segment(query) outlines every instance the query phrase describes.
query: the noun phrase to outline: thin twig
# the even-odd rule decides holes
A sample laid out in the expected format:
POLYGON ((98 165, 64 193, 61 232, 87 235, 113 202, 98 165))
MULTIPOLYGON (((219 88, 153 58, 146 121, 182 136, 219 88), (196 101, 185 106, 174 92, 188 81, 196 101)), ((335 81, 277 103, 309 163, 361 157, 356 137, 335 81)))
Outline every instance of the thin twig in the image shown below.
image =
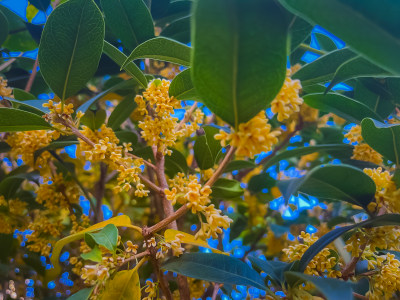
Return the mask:
POLYGON ((212 296, 212 300, 216 300, 216 296, 217 297, 220 285, 217 283, 216 284, 215 282, 212 296))
POLYGON ((21 57, 24 54, 22 53, 17 56, 17 57, 9 59, 8 61, 0 65, 0 71, 4 70, 6 68, 15 62, 17 58, 21 57))
POLYGON ((214 173, 208 181, 207 181, 205 185, 212 186, 222 174, 225 168, 232 158, 234 156, 236 149, 235 147, 231 147, 228 151, 222 162, 214 173))
POLYGON ((151 255, 149 254, 151 253, 147 250, 145 251, 140 253, 124 260, 123 262, 118 265, 118 267, 120 267, 132 261, 136 261, 136 260, 145 256, 151 255))
POLYGON ((299 45, 299 48, 321 55, 327 54, 325 53, 327 52, 317 49, 313 48, 310 46, 306 44, 303 43, 299 45))
POLYGON ((34 81, 37 74, 37 70, 39 62, 38 59, 38 54, 35 61, 35 62, 32 69, 32 72, 29 77, 28 81, 25 87, 25 91, 28 92, 30 92, 34 81))
MULTIPOLYGON (((150 162, 144 159, 143 158, 143 163, 147 166, 153 169, 154 171, 156 168, 156 166, 150 162)), ((127 153, 126 155, 135 159, 141 159, 141 158, 131 153, 127 153)))
POLYGON ((187 112, 186 110, 186 112, 183 119, 180 122, 175 129, 175 131, 179 131, 185 123, 189 121, 191 116, 197 107, 197 102, 195 102, 187 112))

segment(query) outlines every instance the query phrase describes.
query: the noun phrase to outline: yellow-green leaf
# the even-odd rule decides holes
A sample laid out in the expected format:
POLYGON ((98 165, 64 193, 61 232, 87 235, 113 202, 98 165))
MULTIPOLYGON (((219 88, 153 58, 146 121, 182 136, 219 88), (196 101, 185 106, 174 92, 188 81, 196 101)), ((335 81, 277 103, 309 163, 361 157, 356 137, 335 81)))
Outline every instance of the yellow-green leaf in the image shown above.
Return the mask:
POLYGON ((116 273, 114 277, 107 281, 104 291, 99 299, 104 300, 110 300, 108 299, 117 300, 128 300, 141 299, 141 293, 140 282, 137 270, 135 268, 130 270, 126 270, 116 273))

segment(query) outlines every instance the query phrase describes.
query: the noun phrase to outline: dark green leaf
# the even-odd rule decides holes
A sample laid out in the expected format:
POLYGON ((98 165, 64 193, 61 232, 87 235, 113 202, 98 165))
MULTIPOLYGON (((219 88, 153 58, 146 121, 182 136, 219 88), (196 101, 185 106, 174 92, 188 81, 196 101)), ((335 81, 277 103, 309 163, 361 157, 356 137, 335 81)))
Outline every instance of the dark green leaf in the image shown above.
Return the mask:
POLYGON ((254 256, 248 256, 248 258, 252 264, 254 266, 255 266, 267 274, 267 276, 273 280, 278 283, 282 283, 283 279, 283 272, 289 268, 290 264, 284 262, 263 260, 258 258, 254 256))
POLYGON ((324 112, 331 112, 351 122, 358 123, 363 119, 369 117, 377 119, 382 121, 381 117, 364 104, 353 99, 337 93, 330 93, 326 94, 320 93, 310 94, 303 97, 306 104, 312 107, 320 110, 324 112))
POLYGON ((111 251, 114 252, 117 246, 118 238, 118 231, 117 227, 113 224, 108 224, 100 231, 96 233, 85 233, 85 242, 93 249, 97 245, 102 246, 111 251))
MULTIPOLYGON (((117 64, 117 65, 122 66, 127 59, 127 56, 120 51, 115 47, 106 41, 104 41, 104 45, 103 52, 117 64)), ((122 68, 140 84, 143 88, 147 88, 147 80, 145 76, 139 68, 132 62, 131 62, 122 67, 122 68)))
POLYGON ((136 107, 136 103, 133 98, 128 96, 128 97, 121 101, 115 108, 111 114, 108 120, 107 126, 115 130, 119 128, 123 122, 127 121, 126 120, 131 114, 136 107))
POLYGON ((190 56, 191 48, 181 43, 168 38, 162 37, 156 37, 145 42, 136 47, 125 61, 122 66, 123 67, 134 60, 139 59, 151 58, 152 59, 170 62, 185 66, 190 66, 190 56))
POLYGON ((43 152, 51 150, 54 150, 66 147, 71 145, 78 144, 80 143, 77 141, 71 140, 69 141, 54 141, 52 142, 47 146, 35 151, 34 154, 35 161, 38 156, 40 156, 43 152))
POLYGON ((162 31, 160 35, 169 38, 173 39, 186 44, 190 42, 190 23, 191 19, 190 16, 189 16, 178 19, 171 23, 162 31))
POLYGON ((147 7, 142 0, 101 0, 101 5, 105 15, 106 25, 110 28, 114 35, 120 39, 123 45, 125 45, 129 50, 133 50, 137 46, 145 41, 154 37, 154 31, 153 20, 147 7))
POLYGON ((169 149, 172 150, 172 151, 171 155, 169 155, 165 156, 165 170, 167 175, 171 178, 175 176, 178 172, 185 173, 187 173, 188 169, 188 168, 185 156, 182 153, 175 149, 169 149))
POLYGON ((106 118, 106 111, 101 109, 96 111, 88 110, 87 110, 84 116, 80 120, 82 124, 88 126, 90 129, 94 131, 100 128, 103 123, 104 125, 106 118))
POLYGON ((326 35, 321 33, 315 33, 315 37, 317 38, 318 43, 322 49, 327 51, 330 52, 336 50, 337 48, 333 40, 326 35))
POLYGON ((362 134, 363 139, 375 150, 381 154, 386 157, 397 165, 400 165, 400 125, 392 124, 388 124, 382 123, 373 119, 367 118, 361 122, 362 134))
POLYGON ((136 145, 138 140, 138 136, 134 133, 130 131, 116 131, 115 134, 116 136, 119 140, 121 144, 124 143, 131 143, 133 147, 135 145, 136 145))
POLYGON ((286 75, 286 49, 288 25, 286 21, 286 16, 280 7, 272 0, 223 0, 219 1, 209 0, 199 0, 194 3, 195 8, 192 31, 193 50, 191 71, 194 87, 204 103, 218 116, 235 128, 241 123, 246 122, 256 115, 270 103, 280 91, 286 75))
POLYGON ((48 123, 41 117, 33 113, 11 108, 0 108, 0 132, 24 131, 37 130, 45 130, 52 129, 52 126, 48 123))
POLYGON ((63 100, 73 95, 80 90, 95 73, 102 53, 105 30, 103 16, 93 0, 71 0, 60 5, 52 12, 47 21, 42 34, 38 55, 42 74, 45 80, 52 90, 63 100))
POLYGON ((199 99, 194 88, 191 78, 191 74, 190 69, 186 69, 177 75, 172 81, 169 88, 169 95, 174 97, 179 100, 194 100, 198 101, 199 99))
POLYGON ((285 272, 285 276, 288 282, 297 282, 296 286, 301 283, 305 282, 309 282, 313 284, 317 290, 325 296, 327 300, 353 300, 353 296, 352 283, 341 280, 332 278, 327 278, 312 276, 297 272, 287 271, 289 272, 285 272))
POLYGON ((332 79, 338 67, 345 62, 352 58, 356 56, 356 54, 345 47, 344 49, 336 50, 331 52, 304 66, 293 75, 293 79, 299 79, 303 87, 326 82, 332 79))
POLYGON ((86 288, 81 290, 67 298, 67 300, 87 300, 89 299, 92 292, 94 288, 94 287, 90 288, 86 288))
POLYGON ((367 60, 362 57, 358 56, 353 58, 352 58, 345 62, 341 65, 339 67, 336 71, 334 76, 328 87, 327 86, 327 91, 331 90, 338 83, 346 81, 353 78, 366 77, 387 77, 391 76, 391 73, 379 67, 367 60))
POLYGON ((230 199, 238 197, 243 195, 244 191, 241 187, 239 182, 235 180, 231 179, 223 178, 219 178, 215 183, 212 188, 212 196, 213 198, 224 199, 230 199))
POLYGON ((304 20, 298 17, 294 17, 296 18, 293 23, 289 30, 289 32, 291 39, 291 48, 292 52, 303 42, 309 37, 313 28, 313 26, 304 20))
POLYGON ((215 163, 222 148, 219 142, 214 139, 214 135, 220 131, 217 128, 210 126, 203 127, 206 135, 198 136, 194 145, 194 154, 196 161, 198 165, 201 170, 205 170, 213 167, 215 163))
POLYGON ((347 165, 335 165, 319 166, 313 169, 304 176, 304 177, 291 180, 278 182, 278 185, 285 199, 288 200, 290 196, 299 191, 309 195, 326 199, 339 200, 348 202, 362 207, 366 209, 367 206, 374 198, 376 187, 374 181, 360 169, 347 165), (346 177, 346 181, 342 179, 346 177))
POLYGON ((255 168, 256 166, 256 164, 255 163, 251 161, 241 160, 233 160, 235 161, 231 161, 224 170, 225 173, 231 172, 235 170, 240 170, 244 169, 255 168))
POLYGON ((170 259, 162 265, 163 269, 181 274, 193 278, 226 284, 253 286, 262 290, 266 290, 262 277, 245 263, 235 258, 226 255, 213 253, 185 253, 178 258, 176 257, 170 259))
POLYGON ((50 4, 50 0, 30 0, 28 1, 38 9, 42 11, 46 12, 46 11, 50 4))
POLYGON ((14 88, 13 91, 13 95, 15 99, 20 101, 33 100, 37 98, 32 94, 23 90, 18 88, 14 88))
POLYGON ((9 29, 9 25, 6 17, 0 10, 0 29, 1 27, 0 34, 0 46, 2 45, 7 38, 8 37, 9 29))
POLYGON ((48 102, 48 100, 29 100, 21 101, 8 97, 2 97, 5 99, 9 101, 13 104, 13 107, 17 108, 20 110, 26 111, 42 116, 46 113, 50 111, 42 105, 48 102))
POLYGON ((353 146, 346 144, 324 144, 320 145, 304 147, 300 147, 292 150, 288 150, 281 152, 270 159, 264 164, 264 170, 284 159, 294 157, 298 157, 316 152, 333 152, 331 151, 338 152, 347 152, 352 153, 353 149, 353 146))
POLYGON ((276 182, 276 180, 272 178, 269 174, 265 173, 261 173, 250 178, 247 189, 253 193, 257 193, 262 191, 263 189, 268 188, 275 186, 276 182))
POLYGON ((328 1, 310 0, 279 0, 284 6, 296 14, 315 24, 320 25, 337 36, 349 45, 353 49, 372 62, 389 71, 400 74, 400 62, 397 58, 400 51, 400 20, 398 17, 400 14, 400 2, 389 0, 363 2, 362 4, 356 0, 332 0, 328 1))
POLYGON ((22 183, 26 178, 26 176, 20 175, 16 175, 14 176, 9 176, 4 179, 0 182, 0 196, 4 196, 7 199, 13 198, 18 189, 22 183))

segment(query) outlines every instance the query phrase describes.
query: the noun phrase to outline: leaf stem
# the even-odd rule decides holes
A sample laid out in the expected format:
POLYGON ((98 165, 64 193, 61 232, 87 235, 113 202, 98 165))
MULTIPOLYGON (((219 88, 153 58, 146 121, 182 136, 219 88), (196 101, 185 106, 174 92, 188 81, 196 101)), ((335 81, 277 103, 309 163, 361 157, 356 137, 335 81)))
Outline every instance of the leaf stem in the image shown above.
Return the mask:
POLYGON ((300 48, 320 55, 324 55, 327 53, 324 51, 313 48, 310 46, 306 44, 303 43, 299 45, 300 48))

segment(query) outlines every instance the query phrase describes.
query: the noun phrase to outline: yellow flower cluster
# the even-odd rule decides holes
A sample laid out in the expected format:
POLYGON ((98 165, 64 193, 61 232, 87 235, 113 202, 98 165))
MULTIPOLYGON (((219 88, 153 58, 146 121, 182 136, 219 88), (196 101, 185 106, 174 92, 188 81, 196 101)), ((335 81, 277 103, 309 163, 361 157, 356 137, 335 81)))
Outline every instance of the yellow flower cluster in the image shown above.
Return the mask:
POLYGON ((65 134, 72 134, 71 129, 63 124, 59 123, 63 120, 68 123, 77 127, 79 126, 80 118, 84 115, 82 112, 78 112, 76 116, 75 120, 73 120, 72 115, 74 112, 74 107, 72 103, 67 104, 62 102, 57 98, 58 102, 52 101, 54 100, 49 100, 48 103, 43 104, 43 107, 48 108, 51 113, 45 114, 45 119, 53 125, 53 127, 57 129, 60 133, 65 134))
POLYGON ((394 293, 400 291, 400 261, 396 259, 393 254, 388 253, 387 255, 381 256, 378 265, 378 273, 374 274, 370 280, 370 289, 366 296, 373 300, 380 300, 382 299, 387 300, 394 299, 393 296, 394 293))
POLYGON ((92 162, 105 162, 110 168, 119 172, 117 180, 118 180, 118 184, 114 189, 117 193, 123 190, 128 191, 132 188, 132 184, 136 186, 135 195, 139 197, 148 196, 149 191, 144 189, 144 185, 140 181, 139 175, 141 172, 140 166, 144 163, 142 159, 134 159, 128 155, 128 152, 132 150, 131 144, 125 144, 122 146, 118 146, 119 141, 112 129, 103 124, 99 130, 93 132, 90 128, 83 126, 80 132, 86 137, 95 143, 94 148, 81 139, 80 142, 80 150, 85 152, 86 159, 92 162))
POLYGON ((164 258, 164 254, 165 254, 171 249, 174 256, 178 257, 183 254, 185 250, 181 245, 182 240, 184 236, 182 236, 184 235, 179 233, 175 235, 175 239, 168 243, 166 241, 162 241, 158 244, 160 247, 156 255, 156 259, 164 258))
POLYGON ((4 196, 0 196, 0 233, 9 234, 13 233, 15 229, 23 229, 26 225, 26 220, 25 216, 27 212, 27 203, 21 201, 17 199, 11 199, 7 201, 4 196))
POLYGON ((38 189, 36 193, 37 193, 36 202, 43 204, 47 208, 52 211, 57 211, 63 208, 68 209, 71 207, 71 204, 79 203, 79 188, 75 183, 68 181, 64 180, 62 173, 56 174, 51 178, 51 183, 47 184, 41 184, 38 189))
POLYGON ((232 221, 229 217, 221 215, 221 210, 215 208, 214 204, 210 204, 210 196, 212 192, 211 188, 207 186, 202 187, 195 175, 191 175, 187 178, 183 173, 178 173, 170 182, 171 189, 165 189, 165 193, 168 200, 172 202, 173 206, 177 202, 181 204, 186 204, 194 214, 198 213, 201 224, 200 230, 196 233, 195 237, 205 239, 210 237, 217 238, 217 234, 222 234, 222 228, 227 229, 232 221), (201 214, 206 219, 206 223, 204 223, 201 214))
POLYGON ((291 79, 292 71, 288 68, 286 78, 284 83, 280 91, 276 97, 271 104, 271 111, 277 115, 278 121, 282 122, 290 117, 294 112, 300 112, 300 107, 303 103, 303 99, 299 95, 302 88, 300 81, 291 79))
POLYGON ((0 97, 12 97, 12 89, 7 86, 8 81, 2 77, 0 75, 0 97))
MULTIPOLYGON (((321 274, 325 274, 329 277, 341 277, 341 272, 335 268, 338 264, 338 258, 334 255, 332 255, 330 248, 325 248, 317 254, 310 262, 306 268, 305 273, 310 275, 321 276, 321 274)), ((286 257, 286 261, 291 262, 298 260, 301 258, 308 248, 318 240, 318 237, 308 234, 310 233, 301 232, 300 236, 297 238, 303 242, 301 243, 297 243, 286 248, 282 250, 286 257)))
POLYGON ((152 300, 152 299, 157 297, 158 289, 157 284, 150 280, 146 280, 145 290, 144 290, 147 295, 146 297, 142 298, 142 300, 152 300))
POLYGON ((42 174, 48 171, 48 161, 51 157, 50 153, 46 151, 41 154, 36 160, 34 155, 36 151, 48 145, 53 140, 58 138, 59 136, 58 132, 55 131, 37 130, 36 131, 32 131, 16 132, 12 133, 6 138, 6 142, 11 146, 11 153, 14 157, 21 156, 24 163, 36 169, 41 171, 42 174))
POLYGON ((357 142, 357 145, 354 146, 352 159, 366 161, 374 163, 380 165, 383 161, 382 156, 368 145, 368 144, 363 141, 361 134, 361 127, 358 125, 354 125, 345 136, 351 143, 357 142))
POLYGON ((139 126, 142 130, 141 135, 146 142, 152 146, 157 146, 159 152, 170 155, 171 151, 167 147, 173 147, 178 138, 190 135, 197 130, 204 116, 201 110, 197 109, 192 115, 187 118, 187 122, 181 125, 178 123, 178 119, 172 116, 174 109, 181 108, 180 101, 168 95, 170 81, 156 79, 149 83, 148 87, 142 96, 137 95, 135 101, 138 105, 138 110, 140 114, 144 116, 144 120, 139 122, 139 126))
POLYGON ((272 148, 278 141, 277 136, 281 133, 278 131, 271 131, 271 126, 266 118, 265 111, 261 111, 259 114, 246 123, 242 123, 240 124, 237 132, 233 131, 229 133, 221 129, 218 135, 217 133, 214 138, 217 140, 221 140, 221 144, 224 148, 229 140, 230 145, 237 148, 236 155, 239 156, 253 158, 257 154, 270 151, 272 148))

